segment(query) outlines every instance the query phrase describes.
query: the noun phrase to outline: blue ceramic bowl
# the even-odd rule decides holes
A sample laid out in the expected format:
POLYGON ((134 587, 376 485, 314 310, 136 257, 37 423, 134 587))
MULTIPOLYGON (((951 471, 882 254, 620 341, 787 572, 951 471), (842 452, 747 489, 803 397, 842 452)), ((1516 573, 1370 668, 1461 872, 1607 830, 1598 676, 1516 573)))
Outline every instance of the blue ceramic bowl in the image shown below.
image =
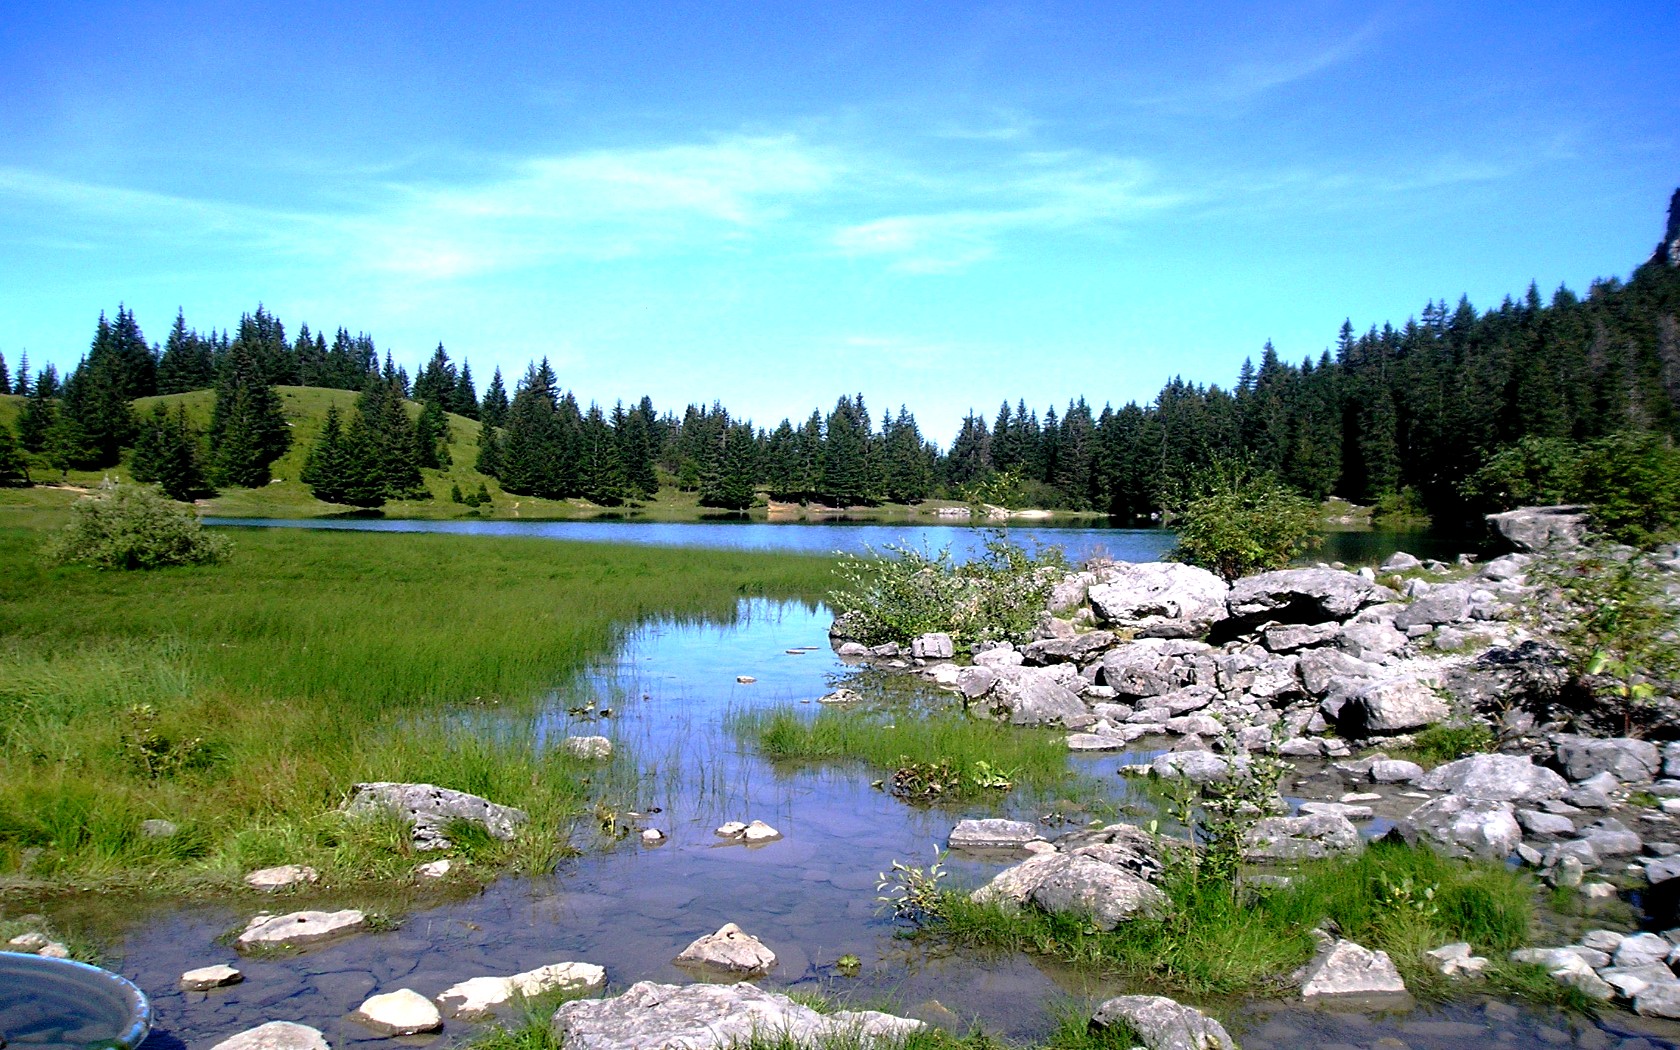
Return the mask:
POLYGON ((146 1038, 151 1026, 151 1006, 141 990, 121 976, 81 962, 0 951, 0 1038, 10 1050, 69 1050, 133 1050, 146 1038))

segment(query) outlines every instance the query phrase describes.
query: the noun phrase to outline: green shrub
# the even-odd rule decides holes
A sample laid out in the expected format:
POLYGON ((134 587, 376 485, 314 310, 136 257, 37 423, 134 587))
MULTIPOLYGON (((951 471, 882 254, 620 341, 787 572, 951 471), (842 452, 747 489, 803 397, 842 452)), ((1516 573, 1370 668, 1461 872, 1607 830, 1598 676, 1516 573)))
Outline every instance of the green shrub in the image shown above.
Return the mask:
POLYGON ((60 563, 83 563, 106 569, 149 569, 163 566, 211 563, 222 560, 231 545, 225 538, 207 533, 193 510, 169 500, 155 490, 145 486, 105 484, 98 493, 71 506, 71 521, 47 546, 48 559, 60 563))
POLYGON ((907 641, 926 632, 947 632, 960 649, 995 640, 1027 641, 1055 583, 1067 570, 1060 548, 1050 547, 1031 553, 1009 542, 1001 532, 992 532, 984 542, 984 554, 959 565, 947 547, 933 555, 904 546, 886 545, 888 557, 844 555, 836 573, 846 584, 830 595, 830 604, 839 613, 851 636, 870 644, 907 641))
POLYGON ((1476 753, 1487 753, 1496 750, 1497 739, 1492 729, 1485 725, 1474 722, 1433 724, 1414 735, 1413 744, 1406 750, 1421 763, 1434 765, 1455 760, 1476 753))
POLYGON ((1317 532, 1318 508, 1268 472, 1262 472, 1241 460, 1218 460, 1191 481, 1187 497, 1177 503, 1172 524, 1178 533, 1178 543, 1170 558, 1209 569, 1229 581, 1254 572, 1280 568, 1322 541, 1317 532))
POLYGON ((1461 492, 1472 504, 1486 510, 1501 511, 1520 506, 1582 503, 1589 506, 1595 527, 1620 542, 1641 545, 1670 535, 1680 523, 1680 452, 1669 438, 1658 434, 1613 434, 1583 445, 1560 438, 1529 437, 1499 450, 1461 486, 1461 492))

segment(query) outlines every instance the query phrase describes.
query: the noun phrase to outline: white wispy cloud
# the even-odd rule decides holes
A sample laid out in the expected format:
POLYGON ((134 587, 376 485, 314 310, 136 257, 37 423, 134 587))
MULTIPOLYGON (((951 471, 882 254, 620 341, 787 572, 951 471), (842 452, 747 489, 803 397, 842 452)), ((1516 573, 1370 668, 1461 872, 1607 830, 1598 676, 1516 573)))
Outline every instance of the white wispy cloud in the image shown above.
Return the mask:
POLYGON ((832 245, 846 256, 888 256, 894 269, 909 273, 945 273, 994 257, 1008 235, 1029 232, 1056 232, 1107 227, 1170 209, 1190 199, 1186 192, 1160 188, 1147 165, 1137 161, 1071 151, 1021 153, 1002 171, 974 173, 947 184, 947 195, 965 200, 964 205, 916 213, 890 215, 844 226, 833 234, 832 245))

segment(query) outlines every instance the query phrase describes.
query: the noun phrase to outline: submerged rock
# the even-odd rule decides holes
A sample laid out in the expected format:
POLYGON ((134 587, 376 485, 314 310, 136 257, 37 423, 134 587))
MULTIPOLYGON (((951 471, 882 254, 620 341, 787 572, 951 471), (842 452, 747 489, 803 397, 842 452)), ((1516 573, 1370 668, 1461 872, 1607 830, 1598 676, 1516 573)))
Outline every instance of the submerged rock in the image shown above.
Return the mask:
POLYGON ((299 947, 348 935, 366 929, 368 925, 367 916, 361 910, 348 909, 332 912, 308 910, 276 916, 262 914, 252 918, 245 929, 236 939, 236 947, 243 949, 262 948, 299 947))
POLYGON ((583 1000, 565 1003, 554 1013, 551 1026, 563 1050, 644 1050, 651 1047, 718 1050, 755 1041, 771 1044, 781 1041, 810 1050, 855 1043, 864 1048, 894 1046, 924 1026, 922 1022, 873 1011, 839 1011, 825 1016, 782 995, 766 991, 749 984, 676 986, 645 981, 633 985, 620 996, 602 1000, 583 1000))
POLYGON ((356 784, 342 808, 345 812, 360 815, 394 814, 412 823, 414 848, 421 850, 440 850, 452 846, 443 831, 451 820, 465 820, 481 824, 493 838, 508 842, 529 818, 524 811, 495 803, 476 795, 423 783, 375 782, 356 784))
POLYGON ((776 956, 768 947, 733 923, 727 923, 716 932, 699 938, 686 947, 674 960, 675 964, 692 966, 727 974, 745 977, 760 976, 768 972, 776 964, 776 956))
POLYGON ((1235 1044, 1220 1023, 1196 1009, 1162 996, 1128 995, 1110 999, 1101 1004, 1092 1016, 1091 1026, 1099 1031, 1122 1023, 1139 1039, 1147 1050, 1236 1050, 1235 1044))
POLYGON ((569 736, 563 742, 562 747, 565 752, 574 756, 588 760, 603 761, 611 758, 613 751, 612 740, 603 736, 569 736))

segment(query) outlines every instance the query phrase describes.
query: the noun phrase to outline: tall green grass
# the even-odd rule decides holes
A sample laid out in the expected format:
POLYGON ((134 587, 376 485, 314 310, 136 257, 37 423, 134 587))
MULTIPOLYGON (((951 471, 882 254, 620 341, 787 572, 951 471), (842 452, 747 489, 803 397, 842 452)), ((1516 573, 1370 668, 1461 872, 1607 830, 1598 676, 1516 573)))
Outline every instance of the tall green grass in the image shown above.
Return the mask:
MULTIPOLYGON (((972 946, 1030 952, 1142 983, 1169 993, 1201 997, 1278 992, 1292 985, 1291 973, 1311 958, 1317 946, 1312 931, 1331 921, 1342 935, 1366 947, 1389 952, 1413 993, 1425 997, 1449 995, 1447 983, 1429 965, 1424 952, 1453 941, 1468 940, 1476 951, 1498 961, 1528 941, 1536 891, 1530 878, 1500 866, 1446 859, 1429 850, 1377 842, 1355 857, 1305 863, 1287 888, 1236 890, 1226 885, 1169 878, 1165 885, 1174 906, 1164 920, 1132 919, 1110 932, 1099 931, 1082 917, 975 903, 963 892, 945 891, 929 934, 972 946)), ((1494 979, 1509 988, 1528 988, 1528 974, 1496 961, 1494 979)))
POLYGON ((413 865, 398 832, 340 818, 334 808, 354 782, 413 779, 441 784, 530 810, 533 818, 519 842, 491 851, 485 862, 540 868, 565 848, 564 824, 593 798, 629 783, 622 762, 599 769, 538 745, 533 721, 545 701, 640 622, 651 617, 731 619, 742 595, 811 596, 829 584, 830 561, 795 556, 425 535, 241 530, 226 565, 131 573, 47 567, 39 557, 41 530, 0 527, 0 822, 0 877, 173 889, 190 882, 230 882, 241 871, 266 863, 311 862, 338 879, 389 877, 413 865), (150 817, 176 822, 181 833, 156 840, 140 835, 140 823, 150 817))
POLYGON ((857 762, 886 774, 908 765, 943 765, 967 783, 982 783, 998 774, 1034 795, 1064 794, 1099 795, 1101 789, 1071 769, 1064 734, 1023 728, 948 711, 821 709, 811 715, 792 705, 731 713, 726 722, 729 730, 773 760, 796 762, 857 762))

